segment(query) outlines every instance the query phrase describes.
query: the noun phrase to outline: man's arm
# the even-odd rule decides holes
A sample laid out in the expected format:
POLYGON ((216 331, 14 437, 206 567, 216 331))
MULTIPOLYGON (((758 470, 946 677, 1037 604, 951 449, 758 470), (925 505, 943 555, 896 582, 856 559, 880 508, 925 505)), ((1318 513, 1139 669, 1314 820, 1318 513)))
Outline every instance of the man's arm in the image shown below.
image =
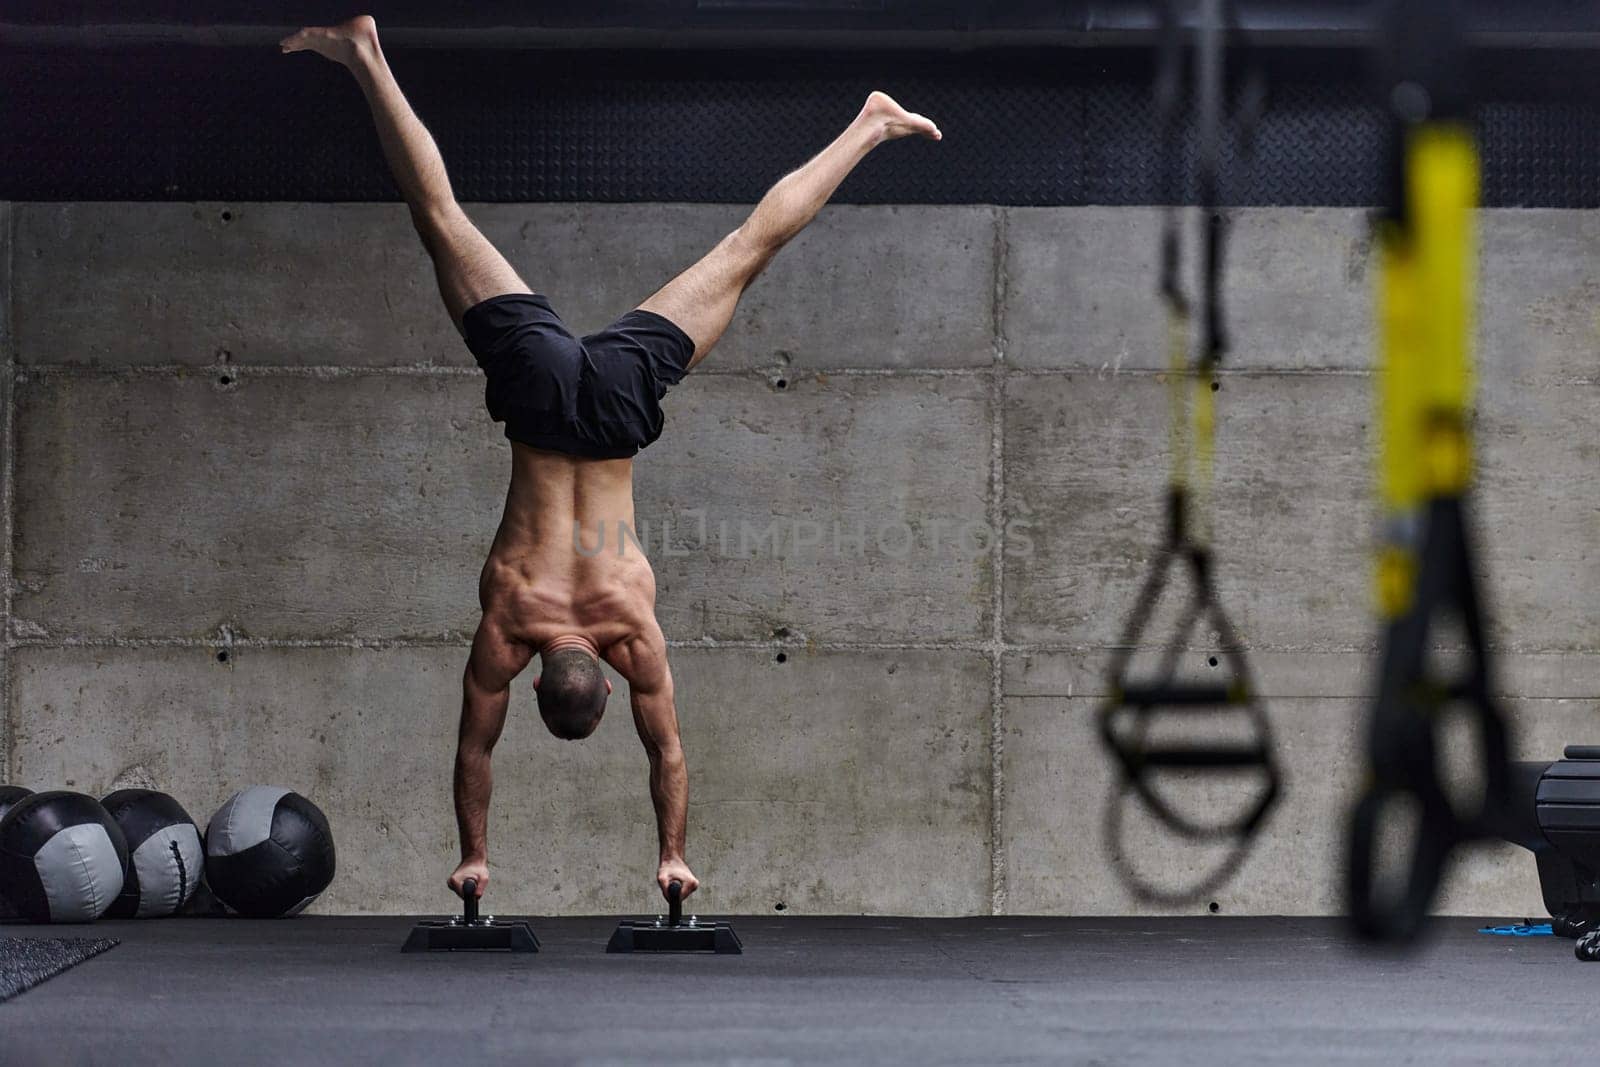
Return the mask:
POLYGON ((672 680, 664 640, 657 628, 631 641, 611 657, 614 666, 629 681, 631 706, 636 729, 650 762, 650 790, 658 825, 659 860, 657 881, 664 896, 671 881, 681 881, 685 899, 698 887, 698 880, 685 861, 688 776, 678 728, 672 680))
POLYGON ((454 793, 462 860, 448 881, 452 890, 461 895, 466 879, 475 879, 477 895, 482 896, 488 880, 487 857, 487 815, 492 789, 492 751, 501 734, 508 706, 510 681, 531 661, 531 652, 526 646, 510 641, 486 618, 479 626, 463 679, 463 702, 454 772, 454 793))

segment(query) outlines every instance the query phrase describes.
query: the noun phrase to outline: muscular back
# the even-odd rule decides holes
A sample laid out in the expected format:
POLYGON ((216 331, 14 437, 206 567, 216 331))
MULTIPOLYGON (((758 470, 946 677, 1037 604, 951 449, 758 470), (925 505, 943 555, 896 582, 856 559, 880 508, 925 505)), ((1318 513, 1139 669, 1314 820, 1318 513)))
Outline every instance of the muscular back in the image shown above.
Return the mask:
POLYGON ((600 653, 659 633, 654 617, 655 578, 641 549, 631 540, 619 548, 619 531, 634 532, 631 460, 581 459, 513 444, 513 473, 502 520, 480 580, 480 597, 485 623, 534 653, 555 637, 576 634, 587 638, 600 653))

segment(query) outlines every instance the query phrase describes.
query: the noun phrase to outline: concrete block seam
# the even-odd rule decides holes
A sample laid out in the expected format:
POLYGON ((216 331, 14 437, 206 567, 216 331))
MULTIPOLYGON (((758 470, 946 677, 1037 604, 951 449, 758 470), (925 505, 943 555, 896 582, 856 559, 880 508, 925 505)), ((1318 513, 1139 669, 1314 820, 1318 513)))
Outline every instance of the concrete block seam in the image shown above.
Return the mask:
POLYGON ((15 392, 14 312, 12 297, 14 270, 14 211, 11 202, 0 202, 0 278, 0 425, 4 426, 0 434, 0 780, 15 780, 15 726, 12 705, 11 673, 13 669, 11 622, 14 600, 13 578, 15 549, 15 459, 17 427, 15 392))
MULTIPOLYGON (((255 363, 226 363, 227 373, 240 380, 255 377, 326 379, 377 377, 442 378, 474 378, 482 375, 478 367, 426 363, 382 365, 302 365, 255 363)), ((14 369, 17 380, 68 378, 197 378, 216 372, 220 364, 186 364, 180 363, 111 365, 67 362, 19 365, 14 369)), ((802 369, 800 377, 971 379, 986 378, 995 372, 994 364, 968 367, 839 367, 802 369)), ((1090 376, 1101 378, 1159 378, 1168 374, 1165 369, 1082 364, 1024 368, 999 359, 1007 376, 1023 378, 1090 376)), ((1222 367, 1216 372, 1220 379, 1372 378, 1369 368, 1305 367, 1272 367, 1252 368, 1222 367)), ((769 369, 697 367, 693 377, 740 378, 766 382, 772 377, 769 369)), ((1552 385, 1600 385, 1600 377, 1573 375, 1551 381, 1552 385)))
MULTIPOLYGON (((477 378, 482 373, 478 367, 427 363, 382 365, 274 364, 268 363, 186 364, 182 363, 109 365, 74 362, 28 364, 17 368, 18 380, 72 378, 107 378, 114 379, 151 378, 201 378, 225 366, 227 375, 237 380, 257 378, 349 379, 371 377, 436 378, 477 378)), ((860 367, 801 369, 798 377, 892 378, 969 379, 984 378, 992 372, 987 366, 947 368, 921 367, 860 367)), ((692 376, 771 381, 771 369, 698 367, 692 376)))
POLYGON ((11 583, 16 553, 16 387, 16 324, 10 284, 16 265, 13 254, 14 220, 10 202, 0 203, 0 422, 4 423, 0 437, 0 779, 13 782, 16 777, 16 725, 11 714, 11 611, 14 594, 11 583))
MULTIPOLYGON (((63 635, 16 636, 12 647, 35 649, 135 649, 158 648, 235 649, 338 649, 377 651, 417 648, 470 648, 472 637, 470 630, 436 635, 389 638, 364 638, 356 636, 313 638, 254 637, 235 633, 201 636, 104 637, 63 635)), ((668 648, 689 650, 818 651, 824 652, 943 651, 985 653, 994 648, 990 639, 914 641, 850 641, 690 638, 667 640, 668 648)))
MULTIPOLYGON (((988 656, 991 673, 990 684, 989 750, 990 754, 990 914, 1005 914, 1007 898, 1007 857, 1004 830, 1004 748, 1005 724, 1004 664, 1005 654, 1004 618, 1005 538, 996 534, 990 547, 991 572, 990 627, 988 656)), ((1009 213, 1003 208, 994 209, 993 273, 991 320, 993 363, 989 386, 991 434, 988 521, 991 531, 1003 531, 1005 522, 1004 419, 1006 343, 1004 316, 1009 284, 1009 213)))
POLYGON ((216 364, 141 364, 109 365, 67 362, 63 363, 31 364, 17 368, 17 380, 25 382, 35 379, 86 378, 132 379, 137 378, 202 378, 225 366, 227 375, 237 380, 253 377, 274 378, 336 379, 370 377, 414 377, 431 378, 476 377, 482 373, 477 367, 430 364, 406 364, 363 366, 259 364, 239 363, 216 364))
MULTIPOLYGON (((89 636, 52 634, 34 625, 21 625, 9 636, 8 647, 15 649, 140 649, 144 648, 265 649, 343 649, 378 651, 434 648, 471 647, 471 631, 448 631, 437 634, 376 637, 345 635, 322 637, 259 637, 244 635, 89 636)), ((669 649, 827 652, 942 651, 1013 655, 1107 655, 1119 648, 1116 644, 1002 640, 987 636, 972 639, 898 640, 723 638, 706 636, 667 639, 669 649)), ((1301 646, 1250 646, 1248 651, 1260 655, 1318 654, 1327 656, 1370 657, 1377 653, 1373 643, 1301 646)), ((1582 658, 1597 654, 1592 650, 1509 646, 1494 646, 1491 651, 1503 657, 1524 656, 1566 656, 1582 658)), ((1190 650, 1197 655, 1221 651, 1216 645, 1196 644, 1190 650)), ((1442 643, 1430 646, 1441 653, 1460 652, 1462 646, 1442 643)))
POLYGON ((1007 339, 1005 318, 1010 286, 1010 235, 1009 230, 1010 212, 1004 208, 996 208, 994 217, 993 278, 991 298, 991 327, 994 349, 994 363, 1004 364, 1006 355, 1007 339))
POLYGON ((470 648, 472 636, 469 631, 436 635, 393 638, 365 638, 350 636, 315 638, 260 638, 234 635, 190 636, 150 636, 142 637, 55 635, 47 634, 15 634, 10 643, 10 648, 56 650, 85 649, 138 650, 144 649, 189 648, 215 651, 241 649, 286 650, 338 649, 368 651, 444 648, 470 648))
MULTIPOLYGON (((371 377, 436 378, 477 378, 482 372, 476 367, 433 364, 358 365, 229 364, 226 372, 237 379, 262 378, 347 379, 371 377)), ((109 365, 78 363, 15 365, 15 377, 18 382, 64 378, 198 378, 217 371, 219 364, 145 364, 109 365)), ((942 368, 930 367, 837 367, 804 369, 795 377, 833 378, 983 379, 995 374, 997 365, 942 368)), ((1090 376, 1103 380, 1114 378, 1165 378, 1165 369, 1082 364, 1027 368, 1006 362, 1002 355, 996 361, 1002 373, 1011 378, 1049 378, 1090 376)), ((1373 378, 1370 368, 1308 367, 1222 367, 1216 372, 1219 379, 1265 380, 1278 379, 1373 378)), ((770 369, 697 367, 694 376, 769 382, 770 369)), ((1566 375, 1545 380, 1549 387, 1592 387, 1600 384, 1600 376, 1566 375)))
MULTIPOLYGON (((1017 378, 1049 378, 1090 376, 1102 380, 1117 378, 1135 378, 1164 379, 1169 372, 1163 368, 1116 367, 1103 363, 1099 365, 1084 364, 1043 367, 1024 367, 1011 365, 1006 368, 1007 376, 1017 378)), ((1253 380, 1268 379, 1373 378, 1370 368, 1313 367, 1238 367, 1220 366, 1214 372, 1218 380, 1239 379, 1253 380)))

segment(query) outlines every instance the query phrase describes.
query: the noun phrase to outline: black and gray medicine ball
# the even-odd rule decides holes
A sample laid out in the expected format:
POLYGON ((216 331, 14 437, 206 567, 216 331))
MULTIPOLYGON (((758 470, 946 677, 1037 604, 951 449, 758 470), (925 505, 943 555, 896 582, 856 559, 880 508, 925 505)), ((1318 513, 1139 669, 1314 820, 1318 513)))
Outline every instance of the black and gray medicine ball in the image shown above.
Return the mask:
POLYGON ((0 785, 0 819, 3 819, 10 807, 23 798, 32 795, 32 791, 20 786, 0 785))
POLYGON ((283 787, 253 786, 234 795, 213 816, 206 831, 206 879, 214 895, 231 910, 248 917, 267 918, 294 915, 311 903, 332 882, 335 872, 335 848, 329 824, 320 808, 302 796, 283 787))
MULTIPOLYGON (((0 785, 0 820, 4 819, 5 812, 19 800, 31 794, 31 790, 18 786, 0 785)), ((15 913, 1 893, 0 895, 0 920, 16 917, 15 913)))
POLYGON ((36 922, 88 922, 105 913, 121 891, 128 863, 127 845, 118 825, 96 799, 76 792, 54 791, 29 795, 14 803, 0 821, 0 894, 18 915, 36 922))
POLYGON ((129 854, 129 864, 122 891, 106 915, 115 918, 170 916, 177 913, 192 896, 202 879, 205 856, 199 830, 189 815, 175 799, 164 793, 143 789, 123 789, 106 796, 101 803, 123 831, 129 854))

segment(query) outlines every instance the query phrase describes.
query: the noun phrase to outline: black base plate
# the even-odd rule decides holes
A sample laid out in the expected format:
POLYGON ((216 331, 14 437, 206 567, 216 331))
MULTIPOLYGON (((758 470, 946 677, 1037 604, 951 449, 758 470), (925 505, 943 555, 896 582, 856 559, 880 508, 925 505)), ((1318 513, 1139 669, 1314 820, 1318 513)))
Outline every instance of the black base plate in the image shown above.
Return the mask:
POLYGON ((659 920, 623 920, 607 944, 607 953, 658 952, 674 953, 705 952, 721 954, 742 954, 742 942, 726 922, 685 922, 675 926, 659 920))
POLYGON ((459 918, 422 920, 414 927, 402 948, 401 952, 477 951, 539 952, 539 942, 526 921, 485 917, 468 923, 459 918))

